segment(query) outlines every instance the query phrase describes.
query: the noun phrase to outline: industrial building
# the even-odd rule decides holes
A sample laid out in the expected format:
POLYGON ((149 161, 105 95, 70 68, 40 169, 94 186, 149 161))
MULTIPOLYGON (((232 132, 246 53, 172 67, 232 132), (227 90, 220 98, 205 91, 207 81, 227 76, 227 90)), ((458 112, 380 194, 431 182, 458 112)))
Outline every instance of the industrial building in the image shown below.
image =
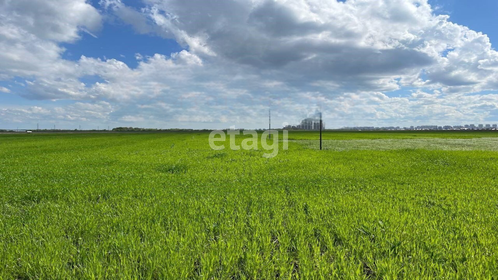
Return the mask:
MULTIPOLYGON (((311 117, 306 118, 302 120, 300 124, 296 126, 287 126, 283 129, 289 129, 308 130, 316 130, 316 131, 320 130, 320 113, 318 112, 311 117)), ((322 129, 325 129, 325 125, 322 121, 322 129)))

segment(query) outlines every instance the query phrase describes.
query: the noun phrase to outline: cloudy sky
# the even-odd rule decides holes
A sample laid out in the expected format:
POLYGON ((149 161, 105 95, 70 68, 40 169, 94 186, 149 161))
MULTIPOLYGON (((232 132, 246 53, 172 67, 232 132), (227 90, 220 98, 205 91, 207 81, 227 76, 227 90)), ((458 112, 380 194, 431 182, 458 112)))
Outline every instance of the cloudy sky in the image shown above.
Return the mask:
POLYGON ((268 108, 272 108, 275 124, 296 123, 318 108, 322 110, 328 127, 444 124, 498 123, 498 52, 493 48, 498 42, 498 2, 494 0, 345 0, 74 0, 0 0, 0 128, 35 128, 38 122, 41 128, 79 128, 88 129, 126 126, 168 128, 224 128, 232 126, 250 128, 266 127, 268 108))

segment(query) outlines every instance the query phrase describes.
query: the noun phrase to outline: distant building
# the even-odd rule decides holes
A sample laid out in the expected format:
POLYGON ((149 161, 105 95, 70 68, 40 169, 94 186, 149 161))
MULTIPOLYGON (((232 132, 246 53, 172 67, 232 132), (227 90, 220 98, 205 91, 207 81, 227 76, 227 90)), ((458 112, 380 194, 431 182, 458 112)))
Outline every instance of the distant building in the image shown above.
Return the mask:
MULTIPOLYGON (((301 125, 300 123, 297 127, 298 129, 307 130, 319 130, 320 128, 320 119, 316 118, 307 118, 303 120, 302 119, 301 125)), ((324 127, 325 126, 321 127, 324 128, 324 127)))
POLYGON ((417 127, 417 130, 438 130, 438 126, 436 125, 425 125, 417 127))
MULTIPOLYGON (((310 117, 303 119, 299 125, 295 126, 291 126, 291 125, 284 127, 284 129, 290 129, 309 130, 320 130, 320 114, 318 111, 310 117)), ((322 129, 325 129, 325 125, 322 121, 322 129)))
POLYGON ((360 131, 397 131, 401 130, 410 131, 408 130, 415 131, 466 131, 470 130, 477 131, 483 130, 492 131, 498 131, 498 124, 482 124, 478 125, 470 124, 464 125, 453 125, 455 126, 449 125, 440 126, 434 125, 426 125, 405 127, 401 128, 402 127, 392 127, 394 126, 388 127, 345 127, 341 130, 360 131))

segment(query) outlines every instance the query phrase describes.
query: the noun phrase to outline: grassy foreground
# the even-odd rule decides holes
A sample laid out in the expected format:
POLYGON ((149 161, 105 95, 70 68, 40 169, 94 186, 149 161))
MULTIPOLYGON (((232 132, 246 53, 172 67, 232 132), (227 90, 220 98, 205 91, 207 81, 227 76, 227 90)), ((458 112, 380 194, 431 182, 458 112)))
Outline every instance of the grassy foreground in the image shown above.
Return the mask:
MULTIPOLYGON (((389 150, 359 149, 316 151, 307 139, 316 139, 316 133, 290 132, 289 149, 270 159, 262 157, 263 151, 212 151, 208 145, 208 133, 0 135, 0 279, 215 279, 476 279, 492 279, 498 275, 498 153, 480 148, 464 150, 428 150, 422 145, 410 149, 405 146, 389 150)), ((423 138, 429 142, 431 138, 461 139, 494 138, 498 133, 341 133, 326 132, 326 140, 404 139, 423 138)))

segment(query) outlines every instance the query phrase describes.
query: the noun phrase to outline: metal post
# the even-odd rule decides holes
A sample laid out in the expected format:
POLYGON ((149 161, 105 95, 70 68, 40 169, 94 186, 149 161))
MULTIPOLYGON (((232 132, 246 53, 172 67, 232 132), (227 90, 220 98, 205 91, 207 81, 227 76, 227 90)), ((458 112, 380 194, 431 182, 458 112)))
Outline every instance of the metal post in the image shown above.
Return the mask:
POLYGON ((272 136, 271 133, 271 108, 269 111, 269 138, 271 141, 272 136))
POLYGON ((320 111, 320 150, 322 150, 322 131, 323 123, 322 118, 322 114, 320 111))

